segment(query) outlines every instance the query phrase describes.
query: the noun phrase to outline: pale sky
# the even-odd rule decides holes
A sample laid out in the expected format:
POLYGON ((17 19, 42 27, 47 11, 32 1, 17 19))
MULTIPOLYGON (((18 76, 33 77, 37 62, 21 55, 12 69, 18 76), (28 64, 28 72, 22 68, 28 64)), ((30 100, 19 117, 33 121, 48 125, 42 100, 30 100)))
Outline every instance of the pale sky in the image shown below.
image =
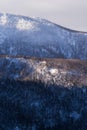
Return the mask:
POLYGON ((44 18, 60 25, 73 29, 82 31, 86 31, 87 33, 87 0, 0 0, 0 12, 3 13, 9 13, 14 14, 23 15, 31 17, 36 16, 34 17, 39 17, 44 18))

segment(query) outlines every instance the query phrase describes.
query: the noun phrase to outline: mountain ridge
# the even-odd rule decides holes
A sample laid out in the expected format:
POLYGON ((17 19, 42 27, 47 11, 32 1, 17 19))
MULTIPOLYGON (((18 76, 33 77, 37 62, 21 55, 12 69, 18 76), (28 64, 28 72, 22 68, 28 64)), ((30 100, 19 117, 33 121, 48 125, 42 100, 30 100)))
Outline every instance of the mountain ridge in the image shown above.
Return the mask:
POLYGON ((29 18, 24 16, 5 14, 0 14, 0 54, 14 55, 18 56, 16 55, 26 56, 46 58, 56 58, 79 59, 86 60, 87 58, 87 33, 80 32, 71 30, 55 24, 46 20, 42 19, 29 18))
POLYGON ((8 13, 0 13, 0 17, 2 15, 8 15, 18 17, 22 17, 20 18, 24 17, 23 18, 34 20, 33 19, 37 21, 39 20, 40 21, 44 21, 54 24, 54 25, 59 27, 73 32, 82 33, 86 34, 87 32, 85 31, 77 30, 66 27, 62 25, 60 25, 56 23, 52 22, 49 20, 43 18, 37 17, 32 17, 20 15, 8 13))

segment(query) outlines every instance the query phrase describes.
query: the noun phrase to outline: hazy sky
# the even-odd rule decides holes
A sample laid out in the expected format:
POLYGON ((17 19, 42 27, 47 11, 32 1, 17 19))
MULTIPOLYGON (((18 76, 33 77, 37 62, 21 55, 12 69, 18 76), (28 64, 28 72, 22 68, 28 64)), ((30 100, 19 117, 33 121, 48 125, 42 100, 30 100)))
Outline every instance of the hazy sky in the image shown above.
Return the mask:
POLYGON ((14 14, 19 14, 33 17, 32 16, 44 18, 49 20, 60 25, 77 30, 87 31, 87 0, 0 0, 0 12, 4 12, 14 14))

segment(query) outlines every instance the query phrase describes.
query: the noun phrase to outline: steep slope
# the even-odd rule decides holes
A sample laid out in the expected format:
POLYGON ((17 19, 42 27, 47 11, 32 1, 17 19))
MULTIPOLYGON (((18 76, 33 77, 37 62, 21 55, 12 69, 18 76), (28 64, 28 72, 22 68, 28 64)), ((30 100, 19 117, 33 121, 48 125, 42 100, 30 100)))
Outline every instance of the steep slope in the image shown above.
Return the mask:
POLYGON ((72 58, 87 59, 87 33, 78 32, 67 29, 52 23, 46 20, 45 20, 38 18, 30 18, 22 16, 19 16, 7 14, 0 14, 0 54, 19 55, 23 56, 25 55, 30 56, 43 57, 64 58, 72 58))
POLYGON ((66 87, 76 86, 80 87, 81 86, 87 86, 87 80, 86 82, 87 76, 87 61, 73 60, 55 59, 42 59, 38 58, 20 57, 2 56, 0 58, 0 79, 4 80, 9 79, 9 80, 24 81, 35 81, 39 82, 40 81, 45 84, 47 85, 51 84, 58 85, 66 87))

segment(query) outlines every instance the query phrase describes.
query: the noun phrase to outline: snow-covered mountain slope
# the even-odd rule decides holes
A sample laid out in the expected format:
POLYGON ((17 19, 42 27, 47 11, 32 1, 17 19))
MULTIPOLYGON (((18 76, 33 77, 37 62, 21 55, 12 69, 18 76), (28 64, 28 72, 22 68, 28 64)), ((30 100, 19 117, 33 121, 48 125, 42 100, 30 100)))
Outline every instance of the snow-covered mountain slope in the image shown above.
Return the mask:
POLYGON ((67 29, 64 28, 58 25, 52 23, 46 20, 45 20, 38 18, 30 18, 22 16, 19 16, 7 14, 0 14, 0 54, 18 55, 25 56, 23 55, 38 57, 51 57, 56 58, 54 57, 65 58, 72 58, 87 59, 87 33, 78 32, 67 29))
POLYGON ((87 61, 73 60, 55 59, 47 59, 31 58, 17 57, 5 56, 1 56, 0 59, 0 79, 4 80, 9 79, 9 80, 22 81, 34 81, 38 82, 40 81, 45 84, 47 85, 51 84, 58 85, 66 87, 77 86, 87 86, 87 80, 86 82, 87 76, 87 61))

